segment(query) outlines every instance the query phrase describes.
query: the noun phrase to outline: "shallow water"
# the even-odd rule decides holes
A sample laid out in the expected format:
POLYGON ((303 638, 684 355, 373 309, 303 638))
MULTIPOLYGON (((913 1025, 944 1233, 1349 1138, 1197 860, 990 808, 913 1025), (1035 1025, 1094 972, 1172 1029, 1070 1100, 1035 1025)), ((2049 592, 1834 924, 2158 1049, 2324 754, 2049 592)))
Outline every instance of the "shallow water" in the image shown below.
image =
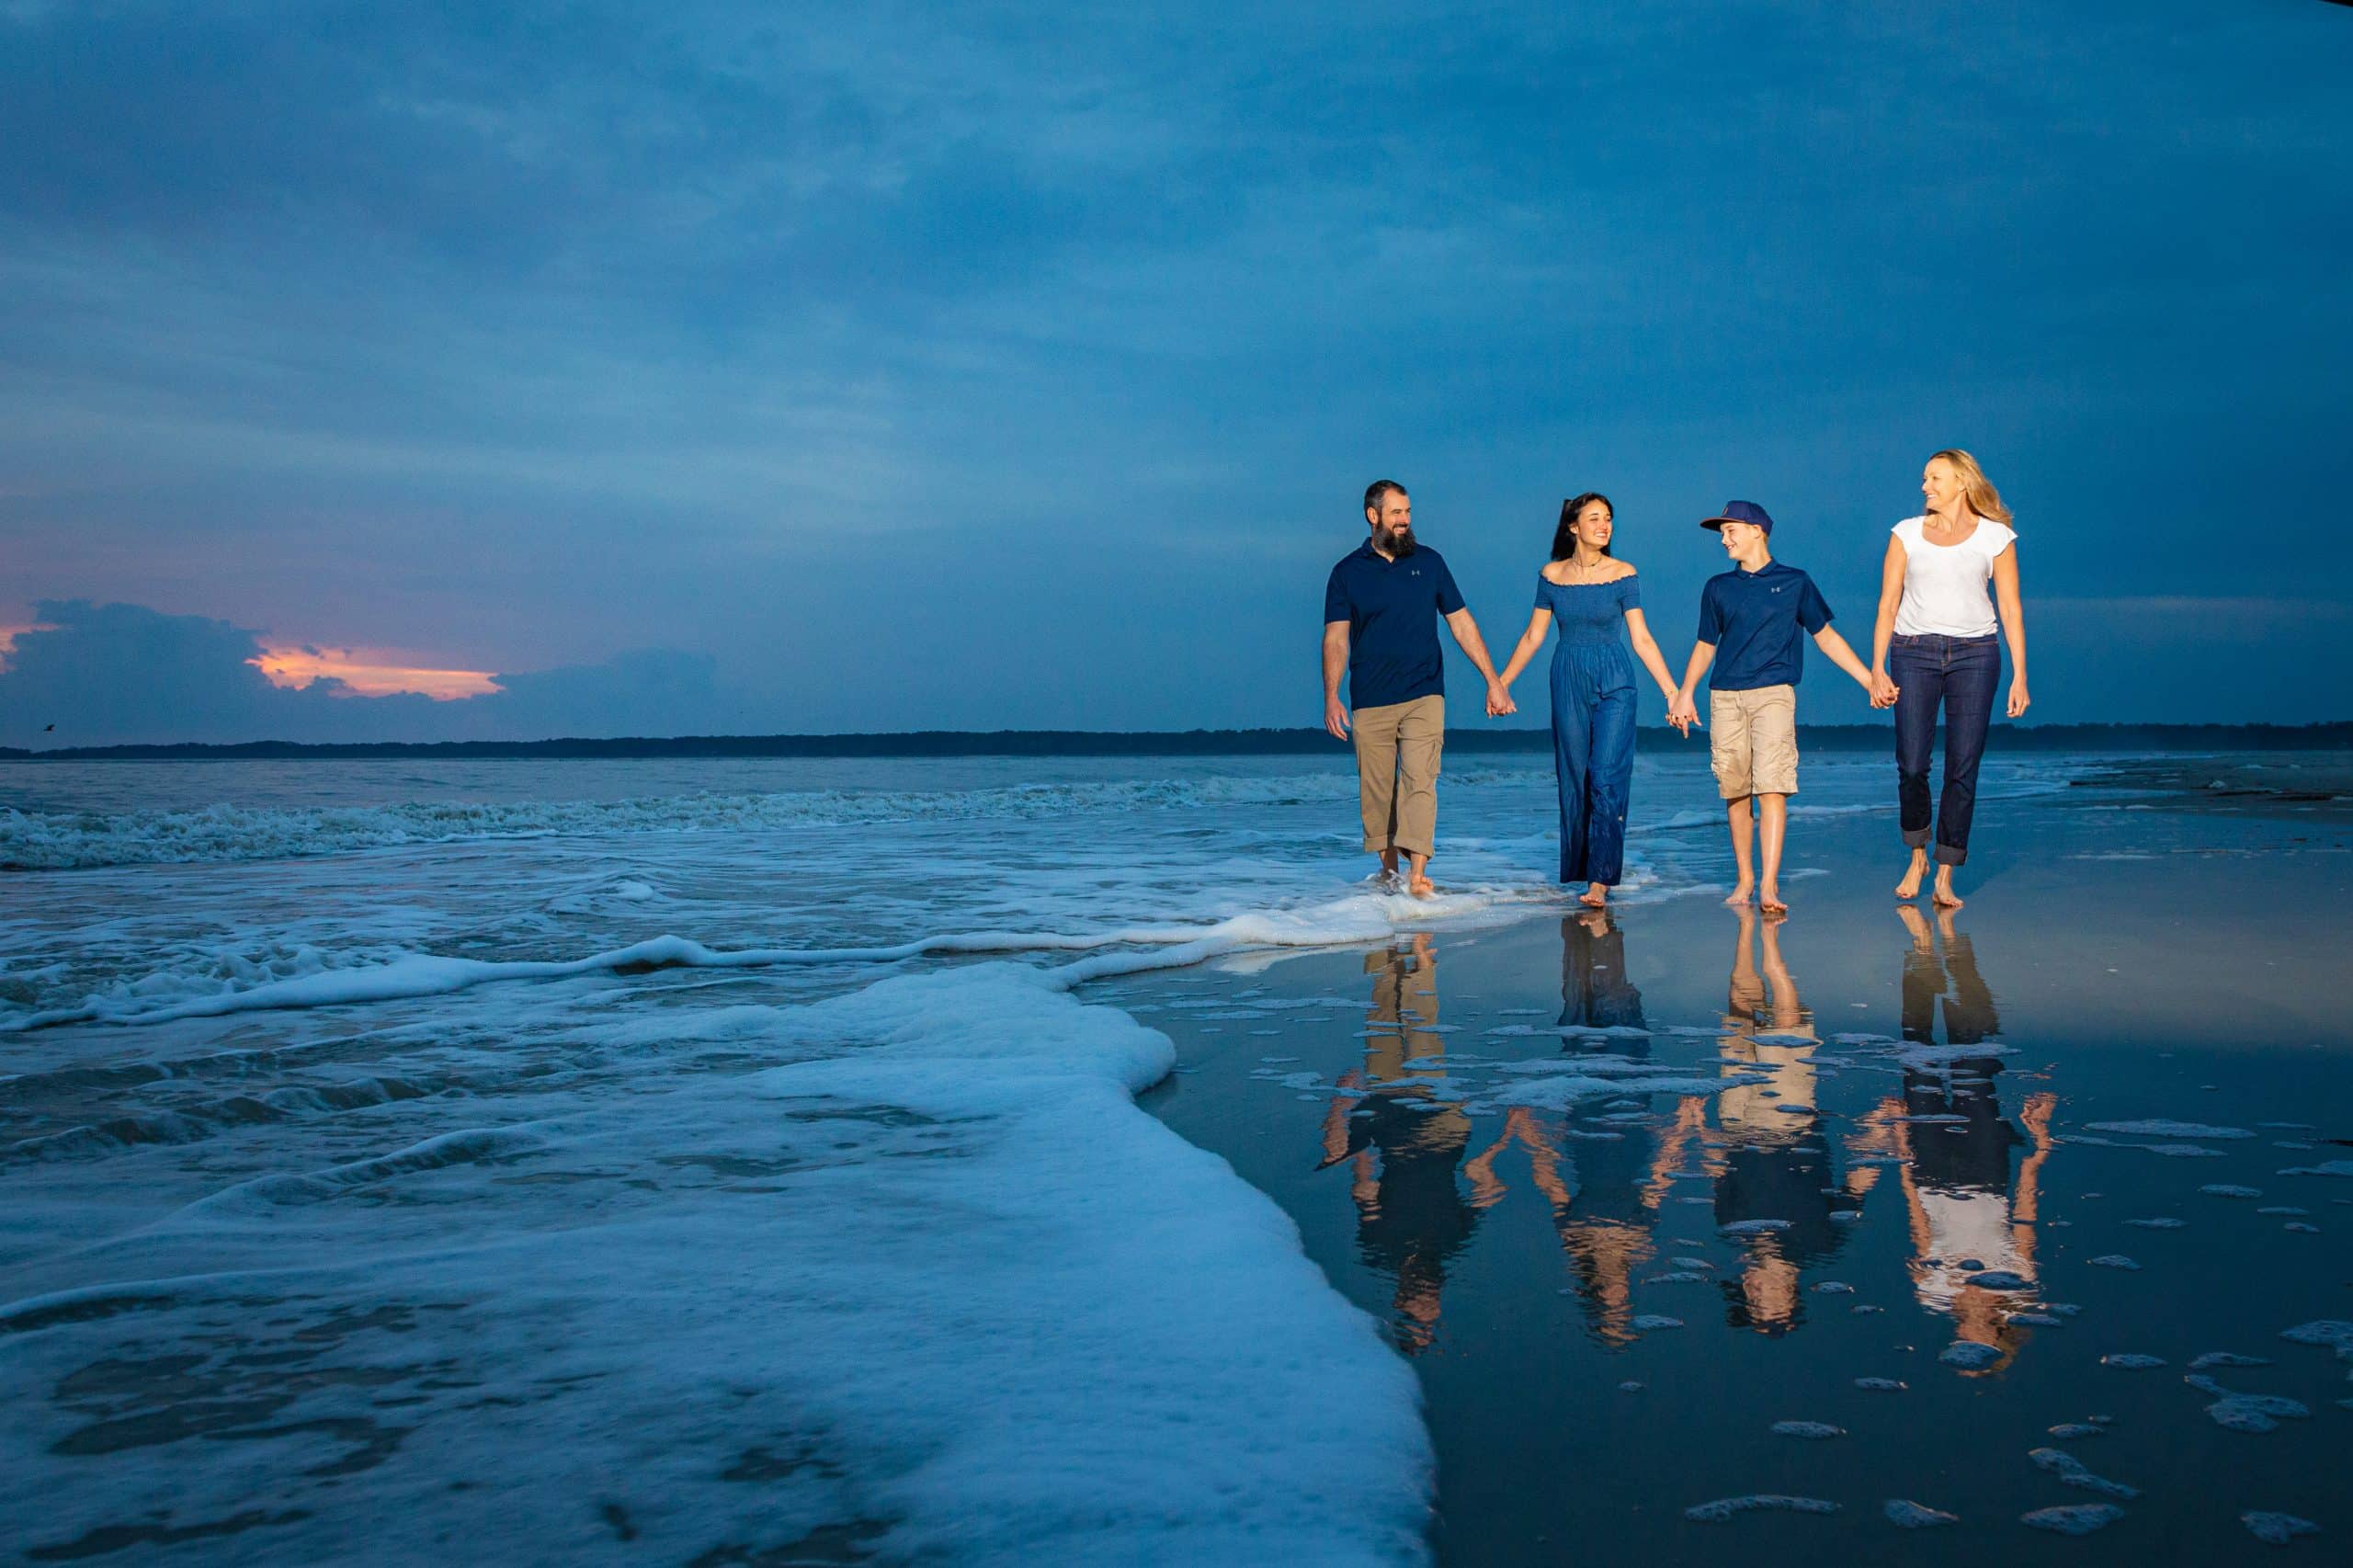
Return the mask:
POLYGON ((1695 897, 1283 961, 1229 982, 1200 972, 1171 982, 1199 995, 1354 993, 1358 1012, 1290 1021, 1277 1037, 1205 1036, 1183 1005, 1153 1017, 1178 1043, 1180 1073, 1146 1103, 1284 1204, 1330 1278, 1386 1326, 1422 1377, 1439 1459, 1440 1560, 1459 1563, 1868 1560, 1906 1528, 1905 1561, 1980 1561, 2089 1515, 2021 1522, 2036 1509, 2104 1502, 2122 1511, 2070 1552, 2129 1562, 2235 1561, 2260 1546, 2242 1513, 2280 1513, 2321 1525, 2307 1551, 2353 1529, 2339 1483, 2353 1437, 2353 1360, 2282 1332, 2353 1314, 2353 1017, 2347 1015, 2347 825, 2120 809, 2145 802, 2084 792, 1986 810, 1959 915, 1900 920, 1884 891, 1898 863, 1885 822, 1828 819, 1792 828, 1793 915, 1768 924, 1695 897), (1279 1088, 1259 1059, 1270 1046, 1287 1057, 1279 1088))
MULTIPOLYGON (((2132 791, 2067 790, 2075 758, 1997 763, 1971 909, 1916 954, 1875 887, 1889 822, 1884 759, 1810 761, 1778 958, 1728 984, 1731 919, 1704 895, 1724 869, 1702 756, 1641 759, 1627 905, 1614 932, 1562 927, 1546 772, 1476 760, 1446 776, 1438 907, 1372 895, 1354 847, 1352 770, 1331 758, 807 763, 243 764, 0 767, 0 860, 69 868, 0 877, 0 1509, 40 1552, 162 1560, 415 1560, 490 1542, 514 1561, 783 1552, 812 1560, 1415 1562, 1435 1463, 1440 1551, 1457 1562, 1549 1561, 1558 1542, 1680 1551, 1660 1529, 1802 1545, 1888 1519, 1824 1459, 1962 1519, 1916 1538, 1975 1541, 2029 1506, 2099 1501, 2028 1458, 2052 1425, 2117 1415, 2090 1471, 2145 1491, 2096 1542, 2146 1542, 2161 1494, 2133 1442, 2343 1446, 2331 1347, 2268 1345, 2281 1327, 2344 1312, 2341 1180, 2273 1173, 2343 1157, 2342 820, 2160 812, 2132 791), (1926 1474, 1871 1425, 1890 1403, 1930 1429, 2072 1358, 2080 1345, 2097 1380, 1995 1447, 1926 1474), (1934 998, 1938 1043, 2015 1047, 1984 1074, 1827 1036, 1899 1032, 1909 994, 1934 998), (1984 1370, 1935 1360, 1987 1313, 1956 1245, 2017 1275, 1984 1370), (2193 1293, 2215 1342, 2178 1346, 2137 1318, 2210 1256, 2237 1275, 2193 1293), (1153 1105, 1249 1184, 1131 1107, 1174 1039, 1184 1060, 1153 1105), (1691 1523, 1685 1507, 1773 1494, 1841 1501, 1837 1515, 1749 1507, 1691 1523), (2154 1118, 2256 1134, 2093 1132, 2086 1123, 2154 1118), (1589 1031, 1560 1072, 1563 1008, 1589 1031), (2097 1367, 2109 1353, 2163 1355, 2165 1368, 2097 1367), (2188 1370, 2217 1349, 2274 1360, 2188 1370)), ((2221 1449, 2216 1469, 2273 1479, 2256 1506, 2344 1528, 2290 1459, 2256 1469, 2221 1449)))

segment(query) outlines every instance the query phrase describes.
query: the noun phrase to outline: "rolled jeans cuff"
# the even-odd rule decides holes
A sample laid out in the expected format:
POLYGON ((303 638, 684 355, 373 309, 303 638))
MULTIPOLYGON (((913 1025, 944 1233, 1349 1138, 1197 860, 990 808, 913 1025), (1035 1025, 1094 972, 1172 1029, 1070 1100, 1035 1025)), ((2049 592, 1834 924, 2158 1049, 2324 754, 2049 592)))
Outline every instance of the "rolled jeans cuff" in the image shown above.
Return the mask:
POLYGON ((1904 843, 1909 847, 1916 849, 1927 847, 1930 844, 1932 830, 1928 828, 1904 829, 1902 834, 1904 843))
POLYGON ((1940 865, 1958 866, 1965 863, 1968 852, 1966 848, 1939 844, 1934 849, 1934 860, 1940 865))

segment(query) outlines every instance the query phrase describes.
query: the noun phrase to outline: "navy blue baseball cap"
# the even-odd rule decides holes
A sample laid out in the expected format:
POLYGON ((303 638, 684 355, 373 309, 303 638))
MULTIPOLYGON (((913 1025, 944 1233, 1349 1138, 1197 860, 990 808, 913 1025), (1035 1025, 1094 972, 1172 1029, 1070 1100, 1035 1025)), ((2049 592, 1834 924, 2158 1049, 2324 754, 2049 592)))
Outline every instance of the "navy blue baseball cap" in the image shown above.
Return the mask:
POLYGON ((1724 522, 1739 522, 1756 526, 1769 537, 1774 524, 1764 507, 1752 502, 1734 500, 1727 503, 1721 515, 1702 520, 1700 527, 1717 531, 1724 522))

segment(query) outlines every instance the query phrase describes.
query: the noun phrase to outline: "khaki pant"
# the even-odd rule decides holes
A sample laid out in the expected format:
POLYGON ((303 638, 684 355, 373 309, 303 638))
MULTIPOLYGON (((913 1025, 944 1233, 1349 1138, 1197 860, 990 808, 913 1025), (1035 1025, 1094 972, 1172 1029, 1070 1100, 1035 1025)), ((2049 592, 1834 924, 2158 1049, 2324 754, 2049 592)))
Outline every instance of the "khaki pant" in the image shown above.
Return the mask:
POLYGON ((1711 691, 1710 711, 1711 764, 1722 800, 1731 801, 1765 793, 1790 795, 1797 792, 1798 754, 1795 729, 1795 692, 1792 685, 1781 684, 1750 690, 1711 691))
POLYGON ((1390 849, 1427 856, 1433 851, 1436 810, 1435 787, 1439 769, 1444 727, 1444 699, 1435 694, 1395 704, 1353 710, 1354 744, 1358 768, 1364 849, 1377 853, 1390 849))

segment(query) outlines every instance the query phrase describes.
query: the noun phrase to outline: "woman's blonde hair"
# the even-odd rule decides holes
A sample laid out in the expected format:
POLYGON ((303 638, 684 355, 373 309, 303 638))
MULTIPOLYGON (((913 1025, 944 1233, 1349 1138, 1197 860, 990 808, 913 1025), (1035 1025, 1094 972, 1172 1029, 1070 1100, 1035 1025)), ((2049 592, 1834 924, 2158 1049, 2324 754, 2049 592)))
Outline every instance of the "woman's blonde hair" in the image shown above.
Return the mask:
POLYGON ((1972 455, 1964 449, 1948 449, 1934 453, 1929 460, 1946 460, 1958 473, 1964 483, 1966 501, 1977 516, 2007 525, 2013 522, 2012 513, 2002 502, 1995 487, 1972 455))

